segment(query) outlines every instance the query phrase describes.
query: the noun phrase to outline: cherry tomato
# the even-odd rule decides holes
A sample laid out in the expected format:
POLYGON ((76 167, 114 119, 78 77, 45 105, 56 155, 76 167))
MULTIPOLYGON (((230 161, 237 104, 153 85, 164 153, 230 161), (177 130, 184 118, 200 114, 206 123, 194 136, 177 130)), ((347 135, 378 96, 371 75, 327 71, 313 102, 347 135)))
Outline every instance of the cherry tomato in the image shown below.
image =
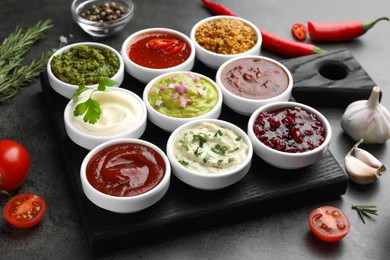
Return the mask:
POLYGON ((0 190, 11 191, 21 186, 27 177, 28 172, 30 165, 30 157, 28 151, 20 144, 16 142, 9 140, 0 140, 0 190))
POLYGON ((4 216, 7 221, 13 226, 20 228, 28 228, 33 226, 37 224, 41 221, 45 214, 46 210, 46 204, 44 200, 40 197, 34 194, 28 193, 24 193, 16 195, 9 200, 5 206, 4 211, 4 216))
POLYGON ((299 41, 304 41, 306 38, 307 34, 307 30, 306 26, 300 23, 297 23, 293 25, 291 29, 294 37, 296 39, 299 41))
POLYGON ((176 46, 172 46, 165 49, 164 50, 164 54, 167 55, 173 55, 178 53, 184 48, 185 44, 183 41, 182 43, 176 46))
POLYGON ((319 238, 324 241, 329 242, 334 242, 339 240, 346 236, 350 229, 350 223, 347 216, 339 209, 335 207, 329 206, 322 206, 322 207, 314 209, 310 214, 308 219, 310 228, 313 233, 319 238))
POLYGON ((163 49, 167 48, 171 46, 175 43, 175 39, 163 38, 156 38, 148 41, 148 45, 150 49, 163 49))

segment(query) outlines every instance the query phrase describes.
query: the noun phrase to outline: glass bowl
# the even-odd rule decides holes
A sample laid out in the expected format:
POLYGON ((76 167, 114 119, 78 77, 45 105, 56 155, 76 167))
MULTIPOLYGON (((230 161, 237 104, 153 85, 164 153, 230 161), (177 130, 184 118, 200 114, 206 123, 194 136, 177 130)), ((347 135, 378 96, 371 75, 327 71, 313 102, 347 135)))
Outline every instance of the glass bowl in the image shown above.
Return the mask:
POLYGON ((134 3, 130 0, 117 0, 113 1, 103 0, 74 0, 71 6, 72 17, 79 26, 87 33, 95 37, 107 37, 120 32, 132 18, 134 13, 134 3), (101 8, 98 12, 104 18, 99 20, 93 12, 87 13, 88 11, 101 8), (92 20, 85 18, 86 16, 97 20, 92 20), (115 2, 115 7, 110 5, 115 2), (119 13, 115 13, 117 10, 119 13))

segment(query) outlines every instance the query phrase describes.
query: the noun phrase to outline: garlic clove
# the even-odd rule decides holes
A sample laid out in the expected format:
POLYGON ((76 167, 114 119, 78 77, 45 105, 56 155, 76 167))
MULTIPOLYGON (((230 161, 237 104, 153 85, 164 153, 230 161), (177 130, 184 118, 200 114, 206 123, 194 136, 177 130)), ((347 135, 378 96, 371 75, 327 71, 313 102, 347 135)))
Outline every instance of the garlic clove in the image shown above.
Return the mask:
POLYGON ((347 155, 345 158, 345 165, 346 171, 350 179, 354 182, 358 184, 363 184, 363 185, 372 183, 376 181, 379 177, 379 170, 368 165, 351 155, 347 155))
POLYGON ((356 183, 361 184, 369 184, 377 180, 386 170, 386 168, 382 162, 381 162, 370 153, 358 147, 361 143, 363 143, 365 139, 360 139, 351 149, 347 154, 345 158, 345 168, 348 175, 350 179, 356 183))
POLYGON ((354 156, 361 161, 365 163, 371 167, 378 169, 381 173, 385 171, 386 171, 386 166, 370 153, 360 148, 355 148, 354 151, 354 156))
POLYGON ((363 138, 365 143, 385 143, 390 137, 390 113, 383 105, 379 103, 380 88, 376 86, 372 90, 371 94, 368 100, 361 100, 351 103, 346 109, 341 119, 341 125, 345 132, 352 138, 357 141, 363 138))

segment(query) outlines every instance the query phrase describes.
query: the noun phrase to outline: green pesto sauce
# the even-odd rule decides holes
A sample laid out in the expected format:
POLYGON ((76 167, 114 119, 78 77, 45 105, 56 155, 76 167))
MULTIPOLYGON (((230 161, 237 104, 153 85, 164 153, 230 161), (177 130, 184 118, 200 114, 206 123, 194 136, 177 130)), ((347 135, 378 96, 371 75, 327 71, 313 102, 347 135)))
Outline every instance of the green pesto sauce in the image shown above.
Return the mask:
POLYGON ((77 85, 90 85, 97 84, 101 78, 111 78, 117 73, 120 63, 118 57, 111 50, 97 48, 85 45, 81 45, 79 46, 75 46, 60 55, 54 56, 50 64, 54 75, 60 80, 67 83, 77 85))
POLYGON ((163 78, 156 82, 148 93, 148 101, 153 108, 159 112, 168 116, 179 118, 189 118, 202 115, 208 112, 214 108, 218 101, 218 92, 215 86, 208 80, 195 74, 188 72, 184 73, 179 73, 170 75, 163 78))

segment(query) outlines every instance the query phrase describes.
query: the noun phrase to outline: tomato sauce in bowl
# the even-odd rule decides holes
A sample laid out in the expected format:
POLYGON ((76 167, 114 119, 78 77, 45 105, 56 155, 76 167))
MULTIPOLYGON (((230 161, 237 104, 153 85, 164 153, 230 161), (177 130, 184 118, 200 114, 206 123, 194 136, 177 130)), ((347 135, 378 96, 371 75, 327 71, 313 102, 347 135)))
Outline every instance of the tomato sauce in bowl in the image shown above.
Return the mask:
POLYGON ((120 197, 129 197, 143 194, 155 188, 162 180, 166 171, 166 165, 164 159, 159 153, 149 146, 138 143, 118 143, 107 147, 96 153, 89 161, 86 167, 86 176, 89 183, 97 190, 108 195, 120 197))
POLYGON ((168 32, 149 32, 139 35, 130 41, 128 56, 133 62, 141 66, 154 69, 161 69, 174 67, 184 62, 190 57, 191 51, 191 46, 186 40, 179 36, 168 32))

